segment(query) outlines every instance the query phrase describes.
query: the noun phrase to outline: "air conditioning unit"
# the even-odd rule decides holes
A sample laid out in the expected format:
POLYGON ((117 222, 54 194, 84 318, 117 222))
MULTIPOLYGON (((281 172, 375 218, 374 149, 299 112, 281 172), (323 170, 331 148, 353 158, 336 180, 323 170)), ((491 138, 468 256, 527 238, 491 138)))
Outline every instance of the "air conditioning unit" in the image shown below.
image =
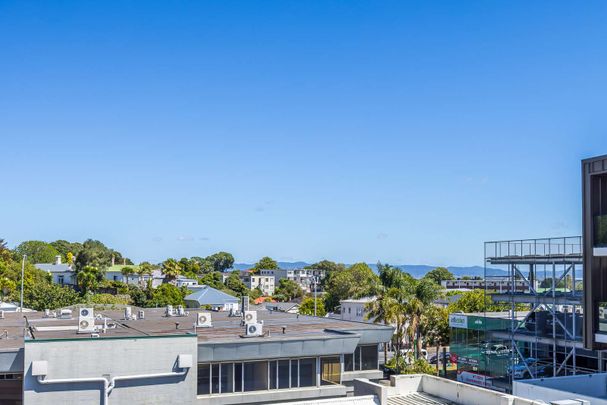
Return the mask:
POLYGON ((257 323, 257 311, 244 311, 244 320, 245 324, 253 324, 257 323))
POLYGON ((199 312, 197 315, 197 320, 196 327, 201 328, 205 328, 212 327, 212 324, 211 313, 207 312, 199 312))
POLYGON ((259 323, 249 323, 245 325, 246 331, 246 336, 261 336, 263 333, 262 328, 263 330, 263 324, 259 323))
POLYGON ((95 331, 95 318, 93 308, 79 308, 78 329, 78 333, 91 333, 95 331))

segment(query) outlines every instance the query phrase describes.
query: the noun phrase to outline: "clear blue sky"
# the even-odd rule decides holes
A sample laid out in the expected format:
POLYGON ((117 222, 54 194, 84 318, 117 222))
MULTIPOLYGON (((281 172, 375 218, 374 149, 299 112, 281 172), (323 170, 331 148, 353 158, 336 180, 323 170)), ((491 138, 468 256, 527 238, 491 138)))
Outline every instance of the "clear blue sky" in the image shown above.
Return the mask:
POLYGON ((603 2, 505 2, 299 1, 134 2, 0 2, 0 171, 0 236, 13 245, 28 239, 99 239, 138 261, 207 254, 221 249, 232 252, 238 261, 251 262, 266 254, 280 260, 321 260, 458 265, 482 264, 483 240, 580 234, 580 158, 607 153, 607 4, 603 2))

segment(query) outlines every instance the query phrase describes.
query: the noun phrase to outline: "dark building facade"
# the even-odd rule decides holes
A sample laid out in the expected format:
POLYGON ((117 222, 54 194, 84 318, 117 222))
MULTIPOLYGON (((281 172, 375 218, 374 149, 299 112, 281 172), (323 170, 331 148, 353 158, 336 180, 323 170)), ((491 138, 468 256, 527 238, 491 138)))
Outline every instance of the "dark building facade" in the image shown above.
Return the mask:
POLYGON ((607 348, 607 155, 582 160, 583 217, 583 250, 584 272, 584 344, 586 348, 603 350, 607 348))

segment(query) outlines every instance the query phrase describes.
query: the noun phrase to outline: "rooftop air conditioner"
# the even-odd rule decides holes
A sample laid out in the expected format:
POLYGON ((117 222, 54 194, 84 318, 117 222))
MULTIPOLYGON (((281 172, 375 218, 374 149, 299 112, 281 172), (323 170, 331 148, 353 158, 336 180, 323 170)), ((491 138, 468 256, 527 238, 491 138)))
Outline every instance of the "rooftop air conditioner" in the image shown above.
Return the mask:
POLYGON ((212 327, 212 324, 211 313, 207 312, 199 312, 197 315, 197 320, 196 327, 201 328, 207 328, 212 327))
POLYGON ((246 329, 246 336, 250 337, 255 336, 261 336, 263 333, 262 329, 263 325, 259 323, 250 323, 245 325, 246 329))
POLYGON ((253 324, 257 323, 257 311, 244 311, 244 320, 245 324, 253 324))
POLYGON ((79 308, 78 329, 78 333, 91 333, 95 331, 95 318, 93 308, 79 308))

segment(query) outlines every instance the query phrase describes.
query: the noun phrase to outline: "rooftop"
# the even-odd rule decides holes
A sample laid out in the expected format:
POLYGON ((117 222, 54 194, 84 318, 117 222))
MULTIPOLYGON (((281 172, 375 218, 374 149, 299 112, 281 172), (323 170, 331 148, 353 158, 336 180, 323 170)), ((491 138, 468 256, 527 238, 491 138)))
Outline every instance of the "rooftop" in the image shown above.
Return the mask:
MULTIPOLYGON (((95 310, 96 324, 100 329, 104 322, 103 318, 107 318, 108 330, 95 339, 156 336, 197 333, 199 343, 220 343, 241 342, 244 329, 241 325, 241 317, 232 317, 226 312, 212 312, 212 328, 194 328, 199 310, 188 310, 184 316, 165 316, 165 308, 144 308, 145 318, 138 320, 125 320, 123 310, 95 310)), ((301 340, 317 337, 326 338, 339 336, 348 331, 391 329, 393 328, 386 326, 301 315, 272 311, 259 311, 257 314, 258 320, 263 321, 263 327, 268 336, 247 338, 246 342, 263 341, 301 340)), ((39 340, 92 338, 90 333, 77 334, 78 313, 75 309, 71 319, 45 318, 43 312, 21 313, 17 312, 5 313, 5 318, 0 320, 0 330, 8 332, 8 338, 0 338, 0 351, 20 349, 24 344, 24 332, 26 324, 25 316, 32 335, 31 339, 39 340)), ((138 308, 132 307, 132 313, 137 314, 138 308)))

